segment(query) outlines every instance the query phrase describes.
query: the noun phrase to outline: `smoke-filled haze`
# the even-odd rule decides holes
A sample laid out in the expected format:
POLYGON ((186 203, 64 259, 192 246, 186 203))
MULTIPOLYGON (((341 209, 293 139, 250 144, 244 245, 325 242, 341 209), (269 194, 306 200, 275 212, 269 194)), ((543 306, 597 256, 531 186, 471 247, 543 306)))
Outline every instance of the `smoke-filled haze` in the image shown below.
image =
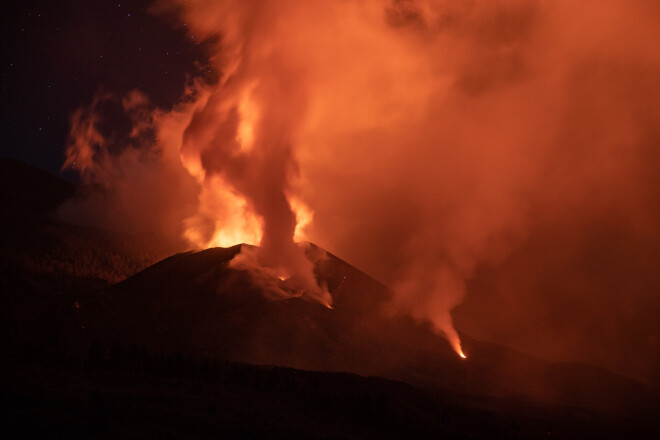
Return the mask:
POLYGON ((73 114, 65 167, 80 171, 85 193, 61 209, 62 216, 79 221, 133 230, 156 230, 182 239, 182 247, 226 246, 242 242, 262 245, 258 255, 243 255, 238 264, 291 280, 310 300, 331 306, 327 288, 318 285, 298 241, 311 240, 389 285, 398 293, 390 309, 430 322, 461 352, 455 326, 476 337, 495 340, 556 359, 585 360, 659 383, 660 247, 660 184, 658 177, 660 123, 660 27, 660 5, 652 1, 504 1, 490 2, 420 1, 227 1, 161 0, 150 11, 183 27, 189 36, 209 43, 209 60, 218 80, 190 77, 184 95, 172 110, 157 109, 140 90, 121 96, 103 89, 92 103, 73 114), (123 114, 130 129, 122 136, 112 136, 103 121, 109 109, 123 114))

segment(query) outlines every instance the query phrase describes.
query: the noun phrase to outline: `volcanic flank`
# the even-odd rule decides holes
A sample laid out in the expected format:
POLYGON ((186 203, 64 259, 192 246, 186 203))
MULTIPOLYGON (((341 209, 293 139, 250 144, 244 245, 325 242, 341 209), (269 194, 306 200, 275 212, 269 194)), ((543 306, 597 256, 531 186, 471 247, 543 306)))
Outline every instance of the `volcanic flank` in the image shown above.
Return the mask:
MULTIPOLYGON (((426 388, 449 390, 465 394, 521 399, 528 401, 576 406, 641 417, 658 404, 657 393, 620 376, 586 365, 554 364, 498 346, 465 338, 466 360, 458 358, 447 342, 427 325, 420 324, 408 317, 388 315, 387 311, 392 292, 385 286, 330 253, 316 264, 315 273, 320 282, 326 284, 332 296, 334 310, 298 297, 283 298, 274 296, 253 280, 249 272, 232 269, 229 263, 247 244, 227 248, 217 248, 176 254, 148 268, 123 282, 80 302, 76 313, 86 334, 101 341, 104 345, 141 346, 153 351, 248 363, 283 366, 306 370, 347 372, 401 380, 426 388)), ((310 243, 306 253, 321 253, 320 249, 310 243)), ((286 290, 286 281, 279 281, 286 290)))
MULTIPOLYGON (((298 297, 285 299, 273 295, 253 280, 249 272, 232 269, 229 263, 247 244, 228 248, 217 248, 174 255, 81 304, 81 316, 90 332, 97 331, 105 337, 129 344, 146 344, 155 349, 193 353, 251 363, 281 365, 299 368, 329 371, 345 371, 392 376, 391 372, 401 370, 408 356, 400 357, 411 347, 404 333, 387 331, 385 324, 409 322, 403 319, 385 319, 381 317, 383 308, 392 294, 386 287, 331 254, 316 265, 316 276, 328 286, 333 298, 334 310, 298 297)), ((457 359, 443 338, 429 335, 441 362, 455 364, 457 359)), ((285 290, 288 282, 276 280, 285 290)), ((307 251, 318 252, 311 244, 307 251)))

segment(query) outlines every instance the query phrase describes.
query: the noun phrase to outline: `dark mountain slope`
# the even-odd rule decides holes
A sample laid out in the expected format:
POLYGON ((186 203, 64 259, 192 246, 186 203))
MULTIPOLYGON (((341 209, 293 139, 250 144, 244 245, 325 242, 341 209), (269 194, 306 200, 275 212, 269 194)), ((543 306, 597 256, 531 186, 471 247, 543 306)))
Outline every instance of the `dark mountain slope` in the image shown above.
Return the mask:
POLYGON ((26 343, 51 346, 56 343, 61 333, 71 325, 67 316, 73 296, 104 288, 129 276, 172 253, 176 249, 169 241, 151 234, 128 234, 69 224, 57 219, 54 213, 59 205, 75 195, 76 186, 62 178, 15 160, 0 159, 0 342, 4 345, 18 345, 26 343))
POLYGON ((5 433, 40 438, 142 438, 147 437, 190 438, 315 438, 321 439, 396 438, 437 438, 460 439, 491 438, 519 439, 560 438, 564 439, 605 438, 657 439, 658 430, 633 420, 572 407, 520 403, 514 400, 468 397, 446 392, 424 390, 399 382, 373 377, 367 378, 345 373, 324 373, 223 362, 196 361, 179 355, 165 356, 138 350, 125 352, 115 348, 105 357, 92 356, 81 365, 74 359, 59 359, 56 364, 45 362, 10 362, 5 371, 0 394, 0 422, 5 433))
POLYGON ((73 196, 75 189, 75 185, 65 180, 40 169, 30 166, 20 161, 8 159, 0 159, 0 220, 6 224, 22 224, 28 221, 38 221, 44 218, 66 200, 73 196))
POLYGON ((498 346, 465 338, 464 347, 469 359, 460 360, 445 341, 425 326, 403 317, 387 317, 381 312, 391 294, 386 287, 332 255, 316 266, 317 275, 328 284, 334 299, 334 310, 296 298, 274 301, 266 298, 247 273, 228 268, 227 264, 241 248, 237 246, 174 255, 107 290, 81 302, 81 307, 76 313, 87 336, 111 343, 145 346, 153 350, 259 364, 281 365, 305 370, 340 371, 392 378, 425 387, 451 390, 458 393, 582 407, 645 420, 659 407, 658 392, 628 379, 588 365, 554 364, 498 346))

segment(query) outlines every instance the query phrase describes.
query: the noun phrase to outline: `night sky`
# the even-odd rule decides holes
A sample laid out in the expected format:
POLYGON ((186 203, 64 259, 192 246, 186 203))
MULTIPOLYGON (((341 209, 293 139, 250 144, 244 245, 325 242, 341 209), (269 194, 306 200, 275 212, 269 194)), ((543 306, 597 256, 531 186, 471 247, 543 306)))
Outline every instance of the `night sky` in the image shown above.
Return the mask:
POLYGON ((2 20, 1 116, 3 137, 0 157, 17 159, 53 172, 58 172, 62 165, 70 115, 77 108, 90 103, 95 93, 100 90, 121 94, 133 89, 138 89, 146 93, 154 104, 165 108, 173 105, 182 93, 188 75, 210 72, 205 62, 205 46, 185 35, 185 24, 172 22, 148 12, 149 1, 135 1, 123 2, 96 0, 84 2, 66 0, 62 1, 29 1, 12 4, 9 10, 5 9, 2 20))

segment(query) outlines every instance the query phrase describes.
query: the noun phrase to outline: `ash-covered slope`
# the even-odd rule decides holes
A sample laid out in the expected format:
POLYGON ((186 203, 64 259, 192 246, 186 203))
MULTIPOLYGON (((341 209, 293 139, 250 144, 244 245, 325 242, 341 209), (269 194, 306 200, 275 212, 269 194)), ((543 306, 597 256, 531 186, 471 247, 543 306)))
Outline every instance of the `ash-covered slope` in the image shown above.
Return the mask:
POLYGON ((647 420, 660 405, 657 392, 631 380, 588 365, 554 364, 495 345, 471 340, 464 336, 464 347, 469 359, 462 360, 453 352, 444 338, 432 332, 429 327, 405 317, 388 316, 385 312, 391 292, 383 285, 341 260, 331 255, 316 266, 317 277, 327 283, 334 300, 334 310, 296 298, 284 300, 266 299, 259 287, 253 284, 248 273, 230 269, 227 264, 240 250, 240 246, 179 254, 165 259, 123 282, 85 301, 81 301, 76 313, 89 338, 125 346, 141 346, 154 351, 175 352, 248 363, 287 366, 305 370, 342 371, 402 380, 419 386, 446 389, 466 395, 489 396, 590 408, 608 413, 647 420))
POLYGON ((80 313, 85 328, 103 339, 119 341, 124 344, 143 344, 153 349, 199 354, 230 360, 326 371, 349 371, 364 374, 392 376, 394 372, 406 370, 411 355, 419 350, 416 344, 433 346, 434 356, 444 364, 458 366, 459 360, 443 339, 426 331, 420 332, 427 337, 421 340, 417 334, 406 335, 403 331, 419 333, 419 329, 406 320, 383 320, 381 309, 391 294, 386 287, 335 257, 330 256, 317 267, 318 275, 328 286, 333 296, 334 310, 300 299, 277 300, 267 299, 259 286, 252 283, 249 273, 228 268, 227 264, 240 250, 240 245, 225 249, 218 248, 175 255, 151 267, 84 303, 80 313), (398 330, 387 326, 396 324, 398 330))

